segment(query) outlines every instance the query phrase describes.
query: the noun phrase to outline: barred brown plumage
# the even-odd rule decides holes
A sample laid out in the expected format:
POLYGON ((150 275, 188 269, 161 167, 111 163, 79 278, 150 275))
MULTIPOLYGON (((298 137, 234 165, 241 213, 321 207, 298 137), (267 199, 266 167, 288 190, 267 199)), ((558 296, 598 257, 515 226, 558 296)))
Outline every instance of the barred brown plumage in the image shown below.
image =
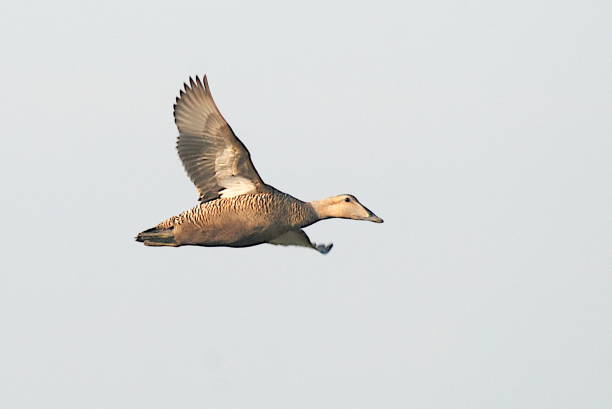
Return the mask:
POLYGON ((228 199, 219 199, 202 203, 175 216, 169 218, 156 226, 159 230, 174 227, 187 222, 192 223, 203 229, 212 219, 229 212, 254 214, 265 215, 276 218, 275 222, 280 222, 293 227, 308 225, 315 221, 316 215, 311 206, 282 192, 278 191, 274 193, 247 194, 228 199))

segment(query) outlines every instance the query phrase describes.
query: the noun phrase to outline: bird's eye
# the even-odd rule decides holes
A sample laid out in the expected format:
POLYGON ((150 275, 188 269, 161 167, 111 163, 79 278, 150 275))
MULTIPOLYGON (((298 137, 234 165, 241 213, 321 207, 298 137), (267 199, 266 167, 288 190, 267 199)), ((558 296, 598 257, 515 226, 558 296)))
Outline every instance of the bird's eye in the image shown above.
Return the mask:
POLYGON ((350 202, 351 200, 351 199, 347 197, 347 199, 346 197, 344 201, 346 202, 350 202))

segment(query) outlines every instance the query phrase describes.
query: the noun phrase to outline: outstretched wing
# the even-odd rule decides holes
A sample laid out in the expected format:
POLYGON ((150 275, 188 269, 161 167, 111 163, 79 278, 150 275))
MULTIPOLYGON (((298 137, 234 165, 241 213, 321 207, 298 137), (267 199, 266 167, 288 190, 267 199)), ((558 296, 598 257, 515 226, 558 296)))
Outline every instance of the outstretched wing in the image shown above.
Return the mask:
POLYGON ((296 246, 301 246, 311 248, 316 250, 322 254, 326 254, 330 251, 333 246, 332 243, 326 245, 322 244, 318 244, 311 242, 309 238, 305 232, 301 229, 295 229, 287 232, 267 242, 274 245, 296 246))
POLYGON ((174 106, 174 117, 179 133, 177 144, 178 154, 189 177, 195 185, 200 196, 199 201, 204 202, 221 197, 231 197, 266 190, 266 186, 260 177, 251 161, 249 151, 236 136, 221 114, 212 97, 206 75, 202 83, 198 77, 194 80, 190 78, 189 85, 185 84, 174 106))

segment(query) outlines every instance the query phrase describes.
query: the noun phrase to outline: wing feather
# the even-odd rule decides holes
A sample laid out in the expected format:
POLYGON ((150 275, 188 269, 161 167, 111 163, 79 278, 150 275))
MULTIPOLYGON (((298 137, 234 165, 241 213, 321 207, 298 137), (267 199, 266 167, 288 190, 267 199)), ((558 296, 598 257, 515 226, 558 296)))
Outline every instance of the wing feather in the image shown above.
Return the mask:
POLYGON ((316 250, 322 254, 326 254, 330 251, 333 246, 331 243, 326 245, 322 244, 318 244, 311 242, 309 238, 305 232, 301 229, 293 229, 295 230, 290 230, 277 237, 273 239, 268 241, 268 243, 277 245, 292 246, 299 246, 304 247, 311 248, 316 250))
POLYGON ((189 79, 189 84, 185 83, 174 106, 174 115, 179 134, 177 145, 178 154, 189 177, 195 185, 202 202, 222 197, 231 197, 247 193, 267 191, 266 186, 257 172, 251 160, 249 151, 237 137, 221 114, 212 97, 206 75, 201 83, 199 77, 189 79))

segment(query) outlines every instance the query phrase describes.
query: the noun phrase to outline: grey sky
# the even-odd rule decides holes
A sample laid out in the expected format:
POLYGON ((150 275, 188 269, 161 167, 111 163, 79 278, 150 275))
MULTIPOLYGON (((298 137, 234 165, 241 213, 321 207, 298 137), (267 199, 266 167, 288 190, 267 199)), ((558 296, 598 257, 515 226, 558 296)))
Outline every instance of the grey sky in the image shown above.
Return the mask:
POLYGON ((0 5, 2 149, 2 270, 0 278, 0 408, 442 408, 612 408, 612 188, 612 62, 610 1, 510 1, 469 1, 274 4, 249 2, 6 2, 0 5), (304 200, 351 192, 386 221, 383 225, 337 220, 323 222, 306 229, 314 241, 335 243, 327 257, 305 249, 261 246, 246 249, 146 248, 132 239, 138 232, 196 204, 196 194, 174 150, 176 132, 171 113, 174 98, 187 76, 206 73, 222 113, 250 151, 263 180, 304 200))

